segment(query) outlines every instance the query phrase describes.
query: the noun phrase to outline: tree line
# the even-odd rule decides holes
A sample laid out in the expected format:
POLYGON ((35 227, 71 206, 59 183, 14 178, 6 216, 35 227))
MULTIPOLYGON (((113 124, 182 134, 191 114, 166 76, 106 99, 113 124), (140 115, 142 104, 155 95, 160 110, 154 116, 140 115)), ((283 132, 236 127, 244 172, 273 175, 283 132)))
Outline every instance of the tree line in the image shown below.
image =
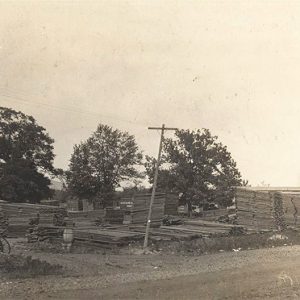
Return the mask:
MULTIPOLYGON (((147 180, 152 184, 156 159, 147 155, 144 156, 133 135, 100 123, 90 137, 74 146, 67 171, 53 167, 54 157, 54 140, 50 137, 45 128, 39 125, 33 117, 9 108, 0 107, 0 199, 12 202, 22 202, 39 203, 41 199, 47 199, 53 197, 53 191, 50 187, 51 179, 59 177, 66 179, 66 189, 69 194, 77 197, 99 202, 105 206, 109 206, 117 187, 125 180, 135 184, 135 188, 147 180)), ((235 162, 227 148, 207 129, 193 130, 177 130, 172 138, 168 138, 163 141, 163 151, 162 160, 159 171, 158 191, 177 193, 183 203, 187 203, 190 209, 193 204, 201 205, 211 202, 216 202, 222 205, 230 205, 232 200, 232 187, 245 184, 235 162)))

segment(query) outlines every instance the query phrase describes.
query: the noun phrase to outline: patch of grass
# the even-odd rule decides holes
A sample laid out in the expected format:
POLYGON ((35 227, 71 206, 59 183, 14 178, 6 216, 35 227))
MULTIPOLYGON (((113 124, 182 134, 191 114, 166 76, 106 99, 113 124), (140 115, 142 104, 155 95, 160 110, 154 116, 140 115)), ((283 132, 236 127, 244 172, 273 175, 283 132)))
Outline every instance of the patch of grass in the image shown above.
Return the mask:
POLYGON ((20 255, 8 255, 0 254, 0 274, 5 277, 12 278, 27 278, 39 276, 44 275, 57 275, 62 274, 62 266, 49 264, 48 262, 39 260, 40 259, 34 259, 30 256, 25 257, 20 255))
POLYGON ((233 251, 233 249, 245 250, 254 249, 265 248, 269 248, 281 246, 286 245, 293 245, 300 244, 300 236, 298 232, 290 230, 288 230, 282 233, 288 239, 269 239, 277 233, 271 232, 257 233, 242 235, 234 235, 221 237, 207 238, 199 238, 194 240, 186 241, 179 241, 165 242, 161 241, 153 243, 152 248, 156 250, 170 251, 170 252, 174 253, 190 255, 194 255, 214 253, 224 251, 233 251))

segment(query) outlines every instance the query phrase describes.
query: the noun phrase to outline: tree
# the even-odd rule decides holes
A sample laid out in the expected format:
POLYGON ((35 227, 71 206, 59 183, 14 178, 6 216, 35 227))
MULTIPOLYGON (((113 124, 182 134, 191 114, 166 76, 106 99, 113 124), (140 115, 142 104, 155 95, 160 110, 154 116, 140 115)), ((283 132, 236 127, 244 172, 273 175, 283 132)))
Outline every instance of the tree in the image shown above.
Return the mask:
POLYGON ((51 182, 49 178, 38 172, 36 168, 32 164, 30 161, 24 159, 15 160, 9 161, 1 166, 0 171, 0 186, 1 198, 11 202, 23 202, 38 203, 42 199, 51 197, 53 193, 49 186, 51 182))
MULTIPOLYGON (((236 164, 226 146, 217 141, 217 137, 212 135, 208 129, 196 130, 198 131, 182 130, 175 131, 175 139, 165 139, 164 144, 161 168, 159 173, 158 188, 162 190, 180 193, 182 201, 188 204, 190 211, 192 204, 203 205, 207 202, 217 202, 224 206, 232 204, 233 195, 232 186, 237 186, 242 184, 241 176, 237 168, 236 164)), ((154 167, 156 160, 147 156, 145 165, 147 174, 151 183, 153 182, 154 167)))
POLYGON ((35 119, 31 116, 28 116, 23 113, 8 108, 0 107, 0 196, 2 199, 14 202, 38 202, 43 198, 47 198, 51 196, 51 191, 49 187, 50 181, 44 174, 50 174, 54 175, 60 172, 53 167, 54 152, 53 154, 53 146, 54 140, 50 138, 45 129, 37 124, 35 119))
POLYGON ((130 135, 126 132, 122 132, 109 126, 100 124, 90 138, 79 144, 74 146, 74 150, 70 162, 68 176, 68 185, 73 194, 81 198, 86 198, 91 199, 96 198, 101 199, 104 205, 108 205, 114 191, 117 186, 124 180, 132 180, 141 176, 135 167, 141 164, 142 156, 135 141, 134 136, 130 135))

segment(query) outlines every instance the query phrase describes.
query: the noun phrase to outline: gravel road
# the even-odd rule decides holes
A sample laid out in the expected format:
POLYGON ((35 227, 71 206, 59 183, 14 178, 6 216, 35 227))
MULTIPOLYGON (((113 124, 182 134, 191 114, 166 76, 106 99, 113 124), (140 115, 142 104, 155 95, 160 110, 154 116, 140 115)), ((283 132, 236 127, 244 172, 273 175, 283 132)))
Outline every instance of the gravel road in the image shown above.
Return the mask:
MULTIPOLYGON (((138 299, 251 299, 263 299, 268 298, 275 299, 300 298, 297 290, 299 286, 300 270, 298 264, 300 256, 300 246, 286 246, 277 248, 221 253, 195 257, 174 255, 159 253, 146 255, 138 253, 117 255, 118 254, 71 254, 39 253, 27 251, 27 254, 47 261, 51 263, 60 263, 65 269, 65 276, 49 276, 32 279, 1 281, 0 286, 0 299, 138 299), (159 293, 154 295, 153 290, 159 293)), ((16 252, 21 252, 23 248, 17 248, 16 252)))

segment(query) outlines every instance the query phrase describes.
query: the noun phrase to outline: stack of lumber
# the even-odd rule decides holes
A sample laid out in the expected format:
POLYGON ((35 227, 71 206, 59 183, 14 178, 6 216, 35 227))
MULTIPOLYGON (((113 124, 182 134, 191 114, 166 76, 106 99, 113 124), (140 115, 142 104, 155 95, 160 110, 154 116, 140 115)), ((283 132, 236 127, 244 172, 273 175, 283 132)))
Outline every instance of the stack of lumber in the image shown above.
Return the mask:
POLYGON ((215 222, 207 221, 200 219, 196 219, 198 220, 185 220, 183 225, 187 228, 199 231, 201 233, 204 235, 214 236, 219 235, 227 235, 231 234, 232 231, 238 229, 243 229, 243 226, 241 226, 230 224, 215 222))
POLYGON ((44 227, 39 226, 35 226, 31 228, 29 228, 27 233, 26 235, 28 242, 32 242, 43 241, 50 238, 56 238, 54 239, 61 238, 62 238, 64 229, 63 227, 47 226, 42 226, 44 227))
POLYGON ((105 221, 111 224, 123 224, 124 216, 124 210, 112 208, 113 207, 109 208, 109 207, 105 209, 105 221))
POLYGON ((46 200, 41 200, 40 203, 42 205, 55 206, 59 206, 59 200, 52 200, 44 199, 46 200))
MULTIPOLYGON (((162 226, 159 228, 150 228, 150 239, 157 240, 191 240, 197 238, 201 238, 202 234, 197 232, 193 232, 185 230, 177 229, 177 225, 172 228, 171 226, 162 226)), ((130 228, 132 231, 139 232, 144 234, 146 229, 146 227, 142 225, 131 225, 130 228)))
POLYGON ((67 213, 65 209, 64 208, 54 207, 51 208, 49 207, 42 208, 44 207, 38 209, 39 217, 39 225, 42 226, 52 225, 57 226, 63 226, 64 224, 64 220, 67 215, 67 213))
POLYGON ((298 214, 300 214, 300 187, 236 187, 236 199, 238 222, 240 224, 259 229, 266 228, 270 230, 288 227, 292 227, 296 229, 300 229, 298 214))
POLYGON ((237 210, 237 220, 238 224, 243 225, 251 229, 258 230, 270 230, 275 229, 276 225, 274 221, 273 198, 273 194, 268 192, 262 191, 256 191, 245 189, 237 189, 235 198, 236 202, 237 210))
POLYGON ((169 193, 165 195, 164 213, 166 215, 177 215, 178 213, 178 209, 179 199, 178 195, 174 194, 169 194, 169 193))
MULTIPOLYGON (((159 228, 151 228, 150 233, 152 238, 160 237, 162 238, 174 240, 190 240, 195 238, 206 237, 226 236, 238 231, 241 233, 243 232, 243 227, 241 226, 221 223, 205 221, 199 219, 195 220, 185 220, 184 224, 180 225, 166 226, 162 226, 159 228)), ((145 226, 131 225, 130 228, 131 230, 145 233, 145 226)))
POLYGON ((300 213, 300 193, 294 192, 282 192, 283 208, 286 226, 300 229, 300 221, 299 217, 300 213))
POLYGON ((75 242, 80 241, 89 243, 93 243, 100 246, 120 246, 128 244, 132 241, 136 241, 141 239, 145 236, 143 234, 126 230, 112 229, 102 229, 97 228, 93 229, 74 229, 74 236, 75 242))
POLYGON ((227 216, 228 214, 228 212, 226 208, 224 209, 218 209, 202 211, 201 213, 201 217, 203 220, 212 221, 216 220, 220 217, 223 216, 227 216))
POLYGON ((29 223, 34 219, 39 219, 39 222, 49 225, 49 224, 53 225, 54 215, 65 215, 66 211, 62 208, 50 206, 34 204, 20 203, 9 203, 4 201, 0 202, 0 206, 5 214, 9 218, 8 236, 15 237, 24 236, 29 226, 29 223))
POLYGON ((96 209, 98 210, 86 211, 69 211, 68 214, 69 218, 72 220, 76 227, 86 227, 95 225, 95 223, 99 224, 103 223, 105 213, 104 209, 96 209))
MULTIPOLYGON (((151 194, 136 194, 133 198, 133 206, 130 211, 131 219, 131 224, 146 224, 148 216, 149 209, 151 197, 151 194)), ((164 216, 164 212, 165 194, 157 193, 154 200, 152 208, 151 219, 151 227, 159 227, 161 223, 164 216)))

